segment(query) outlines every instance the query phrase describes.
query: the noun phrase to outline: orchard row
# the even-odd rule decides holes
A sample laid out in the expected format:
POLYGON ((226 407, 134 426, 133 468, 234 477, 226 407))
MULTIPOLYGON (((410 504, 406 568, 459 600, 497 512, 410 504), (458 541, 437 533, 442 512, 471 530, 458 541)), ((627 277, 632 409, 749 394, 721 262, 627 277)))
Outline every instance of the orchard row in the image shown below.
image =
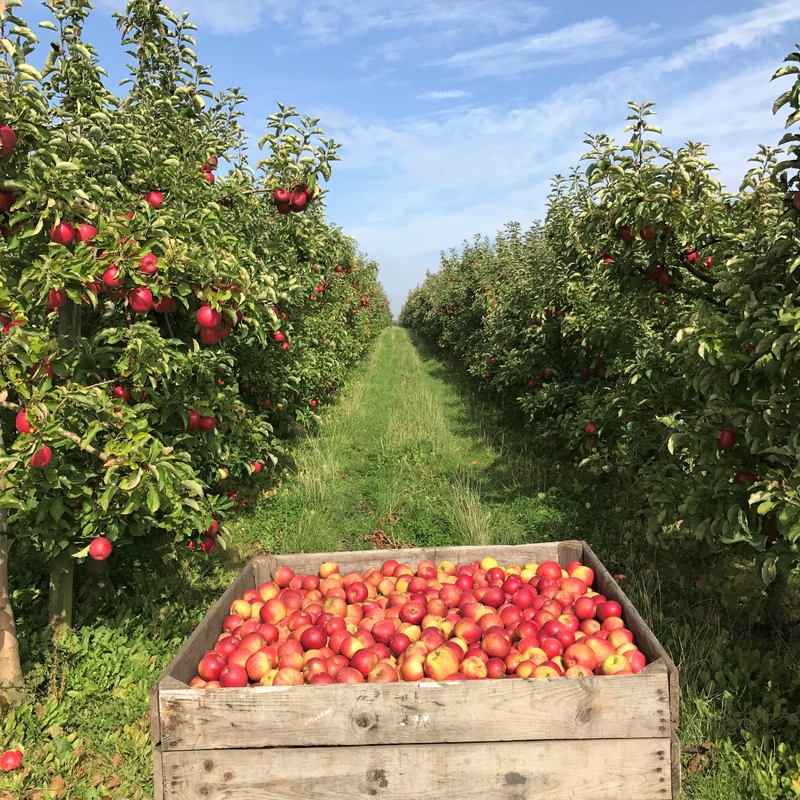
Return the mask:
MULTIPOLYGON (((797 301, 797 272, 800 256, 800 135, 788 132, 780 144, 790 147, 785 160, 778 161, 780 151, 762 146, 738 191, 728 192, 715 179, 703 146, 692 142, 673 152, 653 141, 652 104, 630 104, 630 142, 621 146, 605 135, 592 137, 584 168, 554 180, 545 221, 524 233, 513 223, 491 243, 480 238, 442 261, 442 268, 410 294, 400 321, 456 359, 485 392, 519 417, 519 424, 568 461, 634 486, 649 519, 648 535, 654 540, 686 535, 718 544, 748 544, 741 552, 755 552, 765 580, 787 573, 800 557, 800 440, 797 423, 800 416, 800 305, 797 301)), ((775 76, 793 75, 796 83, 775 104, 792 110, 787 127, 799 122, 800 72, 788 65, 775 76)))
MULTIPOLYGON (((0 416, 4 441, 0 457, 0 506, 10 510, 19 546, 41 550, 62 577, 77 557, 107 557, 111 546, 165 535, 205 553, 224 540, 224 517, 233 505, 219 472, 239 480, 279 463, 290 431, 310 423, 341 387, 350 369, 390 319, 387 300, 377 280, 377 265, 359 254, 353 241, 324 219, 325 183, 338 150, 312 120, 283 105, 267 122, 263 157, 253 158, 239 120, 245 98, 236 89, 214 95, 208 70, 195 58, 191 24, 157 3, 133 0, 117 18, 125 50, 135 53, 127 96, 116 96, 106 87, 96 52, 82 35, 91 8, 83 1, 51 4, 54 44, 43 43, 43 57, 15 2, 7 2, 0 16, 6 53, 0 64, 0 416)), ((68 588, 56 585, 53 619, 68 623, 68 588)))

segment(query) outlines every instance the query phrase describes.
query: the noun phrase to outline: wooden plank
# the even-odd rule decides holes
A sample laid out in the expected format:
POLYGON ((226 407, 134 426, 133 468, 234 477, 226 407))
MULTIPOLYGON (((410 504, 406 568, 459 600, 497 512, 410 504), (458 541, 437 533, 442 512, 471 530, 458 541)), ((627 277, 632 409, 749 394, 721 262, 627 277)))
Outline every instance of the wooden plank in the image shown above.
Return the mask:
POLYGON ((670 739, 636 739, 523 742, 512 745, 491 743, 320 748, 250 749, 164 752, 164 800, 306 800, 310 797, 326 800, 436 800, 457 795, 460 800, 662 800, 672 797, 670 778, 670 739))
POLYGON ((184 682, 174 679, 165 671, 157 682, 151 689, 149 693, 150 718, 151 740, 154 744, 160 744, 161 740, 161 727, 160 694, 164 689, 179 690, 187 690, 187 686, 184 682))
POLYGON ((161 748, 156 746, 153 753, 154 779, 154 800, 164 800, 164 785, 161 748))
POLYGON ((265 582, 270 581, 274 573, 276 566, 276 558, 270 554, 263 556, 258 556, 253 559, 253 566, 255 577, 255 582, 256 588, 265 582))
POLYGON ((161 740, 164 751, 275 746, 360 745, 559 739, 662 738, 670 736, 669 695, 665 671, 645 675, 515 680, 495 680, 431 683, 405 682, 397 683, 202 690, 162 690, 160 696, 161 740))
POLYGON ((566 540, 558 543, 558 562, 564 567, 571 562, 577 560, 582 560, 583 552, 583 542, 576 540, 566 540))
POLYGON ((149 704, 151 741, 156 745, 161 741, 160 726, 159 697, 159 690, 160 678, 151 688, 149 692, 149 704))
POLYGON ((662 659, 667 667, 670 692, 670 714, 673 725, 677 726, 679 722, 680 700, 680 688, 677 668, 671 658, 623 591, 587 543, 583 542, 583 562, 595 571, 595 587, 603 595, 620 603, 623 609, 623 616, 626 625, 634 635, 636 644, 649 660, 662 659))
POLYGON ((458 564, 464 564, 490 556, 498 560, 502 565, 507 566, 514 563, 521 564, 532 561, 540 562, 548 559, 559 560, 559 542, 518 545, 446 547, 418 549, 390 550, 371 550, 308 554, 293 554, 281 555, 274 557, 278 566, 288 565, 298 573, 316 573, 320 565, 328 560, 340 565, 340 572, 351 571, 363 572, 370 567, 377 568, 386 560, 393 558, 414 568, 421 560, 431 559, 438 563, 444 560, 448 560, 458 564))
POLYGON ((209 611, 205 617, 185 643, 162 675, 171 677, 186 684, 196 675, 197 665, 205 652, 212 647, 217 640, 222 629, 222 623, 229 612, 230 604, 248 588, 255 588, 255 579, 252 559, 244 568, 236 579, 209 611))
POLYGON ((681 789, 681 771, 682 767, 681 756, 681 744, 674 730, 673 731, 671 741, 671 767, 672 789, 672 797, 676 799, 680 797, 681 789))

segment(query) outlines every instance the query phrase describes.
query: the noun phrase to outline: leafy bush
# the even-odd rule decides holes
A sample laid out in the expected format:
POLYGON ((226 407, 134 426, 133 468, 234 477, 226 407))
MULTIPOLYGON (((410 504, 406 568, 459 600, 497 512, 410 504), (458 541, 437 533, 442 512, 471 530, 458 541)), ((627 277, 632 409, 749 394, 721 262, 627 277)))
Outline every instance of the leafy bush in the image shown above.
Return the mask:
MULTIPOLYGON (((492 243, 482 238, 443 258, 442 269, 411 293, 399 320, 458 358, 485 389, 515 407, 527 428, 599 474, 634 482, 646 501, 650 539, 669 538, 680 528, 716 546, 746 544, 756 553, 765 582, 788 573, 800 557, 800 447, 797 357, 800 350, 797 268, 800 262, 800 134, 785 135, 788 156, 780 162, 781 150, 762 147, 737 192, 727 192, 715 179, 703 145, 691 141, 676 151, 663 148, 651 137, 661 132, 652 122, 653 104, 631 105, 626 129, 632 138, 621 146, 605 135, 590 137, 584 167, 554 181, 546 220, 525 233, 512 224, 492 243)), ((800 121, 800 67, 790 63, 774 76, 795 75, 795 84, 780 96, 774 108, 791 107, 787 128, 800 121)), ((786 61, 800 62, 800 51, 786 61)))

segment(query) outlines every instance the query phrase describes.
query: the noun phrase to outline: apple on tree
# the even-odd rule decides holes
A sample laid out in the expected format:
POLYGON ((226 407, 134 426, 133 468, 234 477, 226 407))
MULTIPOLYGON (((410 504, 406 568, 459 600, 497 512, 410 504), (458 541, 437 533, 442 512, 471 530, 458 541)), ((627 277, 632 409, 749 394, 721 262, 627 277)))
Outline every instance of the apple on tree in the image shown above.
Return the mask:
POLYGON ((92 541, 89 548, 89 554, 95 561, 103 561, 108 558, 113 548, 110 541, 105 537, 99 536, 92 541))

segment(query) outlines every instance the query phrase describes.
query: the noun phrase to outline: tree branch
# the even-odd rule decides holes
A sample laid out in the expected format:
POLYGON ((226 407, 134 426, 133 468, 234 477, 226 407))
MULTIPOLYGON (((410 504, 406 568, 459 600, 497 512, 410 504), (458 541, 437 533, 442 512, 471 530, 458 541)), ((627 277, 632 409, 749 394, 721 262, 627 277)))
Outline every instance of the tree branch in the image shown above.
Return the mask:
POLYGON ((684 287, 674 286, 670 286, 671 290, 675 292, 685 294, 695 299, 703 300, 716 306, 725 313, 729 313, 728 309, 722 302, 707 296, 701 293, 698 293, 684 287))
POLYGON ((702 281, 711 285, 715 285, 718 281, 705 274, 698 270, 687 262, 681 264, 682 268, 683 267, 693 275, 702 281))
MULTIPOLYGON (((96 457, 105 463, 110 458, 107 454, 88 444, 84 445, 80 437, 76 434, 63 428, 59 427, 57 432, 67 439, 72 441, 80 447, 84 451, 96 457)), ((2 400, 0 403, 0 407, 17 412, 23 410, 22 407, 17 404, 2 400)))

